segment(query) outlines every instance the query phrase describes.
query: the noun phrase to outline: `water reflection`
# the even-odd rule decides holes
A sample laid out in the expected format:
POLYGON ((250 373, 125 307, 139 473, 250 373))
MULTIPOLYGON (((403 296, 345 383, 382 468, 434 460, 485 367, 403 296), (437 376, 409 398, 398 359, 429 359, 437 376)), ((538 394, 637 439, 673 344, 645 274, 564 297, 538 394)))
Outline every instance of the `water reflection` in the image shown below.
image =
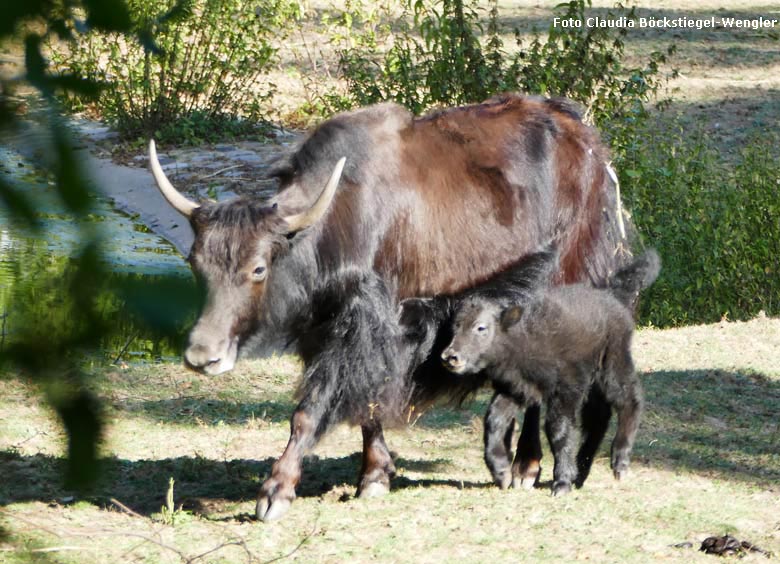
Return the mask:
POLYGON ((101 333, 100 350, 105 360, 150 359, 178 356, 184 337, 185 320, 180 320, 179 330, 173 335, 156 334, 145 326, 138 316, 114 290, 121 287, 131 302, 134 290, 162 283, 173 277, 179 285, 192 286, 191 275, 185 262, 172 246, 125 215, 114 211, 108 202, 96 198, 90 214, 78 224, 74 218, 62 212, 63 207, 50 181, 9 147, 0 147, 0 172, 6 180, 24 186, 25 193, 33 199, 37 217, 43 228, 36 233, 19 225, 0 203, 0 348, 23 339, 52 339, 55 335, 76 334, 83 329, 75 325, 84 322, 82 317, 74 314, 75 303, 69 291, 74 261, 81 253, 79 233, 85 228, 100 235, 103 243, 100 260, 109 266, 107 275, 90 287, 105 330, 101 333))

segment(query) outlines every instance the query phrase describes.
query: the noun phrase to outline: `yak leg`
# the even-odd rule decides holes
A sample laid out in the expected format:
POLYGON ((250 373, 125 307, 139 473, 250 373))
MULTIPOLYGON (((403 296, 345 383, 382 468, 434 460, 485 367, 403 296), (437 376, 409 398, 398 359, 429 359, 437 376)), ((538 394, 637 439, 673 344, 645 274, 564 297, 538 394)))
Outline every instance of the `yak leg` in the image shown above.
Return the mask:
POLYGON ((388 448, 384 439, 381 423, 377 419, 373 419, 361 426, 363 438, 363 456, 357 493, 358 497, 365 498, 377 497, 388 493, 390 489, 390 480, 395 474, 396 470, 388 448))
POLYGON ((311 413, 299 408, 294 413, 291 419, 291 434, 286 448, 282 455, 273 465, 271 476, 263 484, 258 495, 256 510, 257 518, 264 521, 271 521, 279 519, 286 514, 296 496, 295 489, 301 478, 303 455, 317 443, 317 423, 311 413))
POLYGON ((512 484, 511 459, 511 444, 514 428, 517 405, 510 397, 496 392, 490 403, 484 419, 484 459, 496 485, 503 489, 507 488, 512 484))
POLYGON ((590 472, 593 460, 607 430, 611 416, 611 408, 599 385, 593 385, 590 390, 588 397, 582 409, 581 425, 582 429, 582 441, 577 457, 578 476, 576 482, 576 487, 582 487, 590 472))
POLYGON ((520 405, 511 397, 497 392, 492 398, 485 417, 484 432, 485 453, 484 457, 494 481, 500 488, 505 489, 510 486, 531 489, 537 481, 541 470, 540 462, 542 457, 542 452, 539 434, 540 409, 538 404, 527 405, 517 446, 514 463, 511 462, 511 445, 516 413, 520 405))
POLYGON ((513 487, 521 487, 525 489, 531 489, 538 482, 541 471, 542 448, 540 440, 540 407, 538 403, 527 405, 525 412, 515 458, 512 469, 513 481, 513 487))

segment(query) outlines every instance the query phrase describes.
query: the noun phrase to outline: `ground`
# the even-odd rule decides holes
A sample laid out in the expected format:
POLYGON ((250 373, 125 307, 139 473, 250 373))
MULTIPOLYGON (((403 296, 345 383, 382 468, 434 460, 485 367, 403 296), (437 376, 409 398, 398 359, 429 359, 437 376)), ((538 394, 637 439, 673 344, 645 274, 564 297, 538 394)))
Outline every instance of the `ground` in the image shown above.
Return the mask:
MULTIPOLYGON (((306 562, 394 562, 559 561, 592 560, 600 562, 705 561, 712 558, 696 551, 706 536, 729 534, 780 555, 780 461, 777 407, 780 403, 780 372, 777 365, 780 320, 760 318, 751 321, 665 330, 643 329, 636 335, 634 348, 648 405, 638 437, 629 481, 615 482, 608 467, 608 445, 604 445, 586 487, 560 499, 550 496, 551 456, 546 450, 541 484, 532 491, 500 491, 492 485, 481 455, 481 418, 488 396, 482 395, 461 410, 438 409, 387 435, 399 472, 389 496, 371 500, 354 499, 360 447, 360 431, 346 426, 337 427, 306 460, 304 477, 290 514, 280 523, 262 524, 253 520, 255 491, 286 443, 293 385, 301 365, 291 357, 241 362, 233 372, 217 377, 200 376, 171 363, 96 369, 92 385, 105 400, 108 425, 103 446, 105 478, 95 490, 84 496, 65 491, 59 486, 63 452, 63 432, 35 391, 18 379, 0 383, 1 456, 0 521, 12 537, 0 545, 0 561, 17 562, 30 556, 42 562, 187 561, 201 554, 204 562, 257 562, 287 556, 306 562), (166 517, 162 509, 171 476, 175 514, 166 517)), ((752 553, 747 561, 763 561, 764 556, 752 553)))
MULTIPOLYGON (((57 421, 25 378, 0 379, 0 528, 0 562, 259 562, 287 558, 305 562, 475 562, 482 561, 713 562, 696 549, 705 537, 728 533, 780 555, 780 429, 777 416, 780 403, 780 320, 760 318, 744 323, 731 322, 669 330, 641 329, 633 347, 648 404, 637 442, 630 480, 618 483, 611 478, 606 444, 585 487, 564 498, 550 497, 551 455, 546 450, 542 482, 535 491, 500 491, 491 485, 481 454, 481 419, 487 399, 484 394, 461 410, 438 409, 387 434, 399 471, 390 496, 371 500, 354 500, 361 434, 346 426, 336 428, 307 459, 304 478, 289 516, 279 523, 263 524, 253 521, 255 491, 286 443, 294 382, 301 366, 292 358, 240 362, 234 372, 213 379, 186 371, 176 363, 95 366, 93 384, 105 402, 107 426, 103 445, 105 478, 93 491, 80 495, 60 487, 64 435, 57 421), (173 477, 173 514, 163 511, 169 479, 173 477)), ((701 125, 718 138, 726 159, 748 135, 780 124, 780 27, 773 32, 679 31, 638 31, 629 36, 628 47, 637 62, 649 50, 675 41, 679 52, 670 64, 682 73, 671 82, 674 112, 680 111, 686 126, 701 125)), ((162 148, 172 179, 194 196, 263 195, 270 187, 257 173, 295 138, 282 133, 273 143, 242 142, 195 149, 162 148)), ((743 0, 715 1, 641 3, 645 15, 742 15, 780 18, 780 5, 754 6, 743 0)), ((310 62, 294 39, 276 77, 291 100, 303 98, 302 78, 310 62)), ((501 1, 507 24, 545 26, 550 10, 539 2, 501 1)), ((116 155, 145 176, 141 145, 116 155)), ((745 561, 764 561, 764 555, 750 554, 745 561)))

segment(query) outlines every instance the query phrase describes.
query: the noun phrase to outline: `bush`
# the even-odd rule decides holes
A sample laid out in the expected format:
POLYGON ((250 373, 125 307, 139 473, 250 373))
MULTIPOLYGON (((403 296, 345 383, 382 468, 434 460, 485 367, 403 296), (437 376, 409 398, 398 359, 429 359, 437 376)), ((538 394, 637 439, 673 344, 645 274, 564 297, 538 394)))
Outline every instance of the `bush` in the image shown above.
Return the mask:
POLYGON ((709 137, 701 132, 684 132, 679 126, 670 134, 668 128, 655 125, 638 130, 619 165, 625 200, 632 212, 635 224, 647 243, 657 247, 664 262, 661 276, 642 298, 641 320, 660 326, 669 326, 716 321, 722 318, 745 319, 755 316, 762 310, 771 315, 780 314, 780 165, 776 154, 779 138, 775 135, 764 135, 750 140, 734 162, 725 160, 709 137))
MULTIPOLYGON (((335 21, 333 39, 338 43, 341 68, 348 85, 347 94, 339 99, 334 110, 392 99, 418 113, 435 106, 478 102, 500 92, 515 91, 552 96, 565 96, 584 104, 588 118, 609 133, 613 146, 622 147, 638 122, 647 117, 646 104, 656 93, 662 82, 659 65, 666 60, 666 54, 653 52, 643 67, 626 69, 623 65, 625 29, 550 27, 544 41, 537 33, 527 45, 518 37, 518 49, 513 55, 504 50, 496 0, 491 1, 486 27, 481 22, 483 16, 475 0, 405 0, 401 15, 394 22, 398 28, 391 33, 390 25, 380 25, 382 18, 391 19, 390 9, 368 11, 362 2, 347 3, 347 9, 335 21)), ((573 0, 557 6, 555 16, 586 20, 590 0, 573 0)), ((635 18, 635 12, 618 5, 608 18, 635 18)))
MULTIPOLYGON (((96 108, 124 137, 153 136, 163 140, 194 142, 222 138, 227 134, 250 131, 263 114, 262 109, 273 91, 273 86, 262 79, 275 53, 270 41, 285 20, 293 15, 293 7, 283 0, 263 0, 252 2, 240 0, 180 0, 175 4, 153 0, 127 0, 136 35, 155 38, 143 44, 126 40, 123 36, 90 30, 75 34, 65 49, 53 45, 53 59, 62 70, 105 84, 96 108)), ((85 102, 79 97, 70 97, 71 105, 85 102)))

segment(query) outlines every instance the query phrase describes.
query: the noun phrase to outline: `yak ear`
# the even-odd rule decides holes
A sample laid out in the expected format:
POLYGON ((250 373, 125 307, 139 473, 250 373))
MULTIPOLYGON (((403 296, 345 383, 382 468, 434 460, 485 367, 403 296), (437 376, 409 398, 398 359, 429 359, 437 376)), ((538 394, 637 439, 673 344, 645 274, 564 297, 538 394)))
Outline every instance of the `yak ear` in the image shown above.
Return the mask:
POLYGON ((501 314, 500 323, 502 330, 506 331, 517 323, 522 317, 523 313, 523 309, 520 305, 516 305, 507 309, 501 314))

